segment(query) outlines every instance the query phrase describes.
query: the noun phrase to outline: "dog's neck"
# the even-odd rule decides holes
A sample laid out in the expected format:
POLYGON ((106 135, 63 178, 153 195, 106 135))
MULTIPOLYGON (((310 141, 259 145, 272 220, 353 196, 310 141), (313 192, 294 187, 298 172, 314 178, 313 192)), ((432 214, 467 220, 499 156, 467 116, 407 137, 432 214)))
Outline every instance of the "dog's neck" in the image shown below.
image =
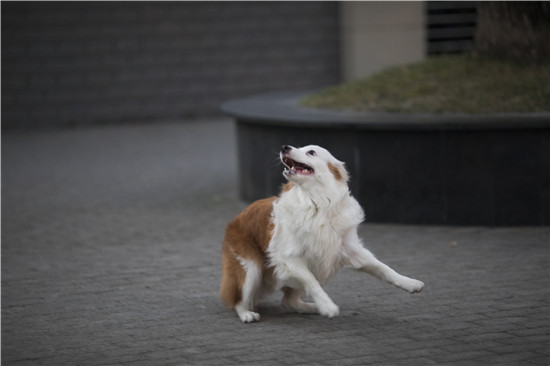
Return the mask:
POLYGON ((288 189, 282 194, 289 198, 290 202, 299 203, 308 207, 314 208, 317 210, 329 210, 338 207, 343 200, 350 196, 349 189, 347 184, 339 184, 332 186, 312 186, 304 187, 298 184, 293 184, 290 189, 288 189))

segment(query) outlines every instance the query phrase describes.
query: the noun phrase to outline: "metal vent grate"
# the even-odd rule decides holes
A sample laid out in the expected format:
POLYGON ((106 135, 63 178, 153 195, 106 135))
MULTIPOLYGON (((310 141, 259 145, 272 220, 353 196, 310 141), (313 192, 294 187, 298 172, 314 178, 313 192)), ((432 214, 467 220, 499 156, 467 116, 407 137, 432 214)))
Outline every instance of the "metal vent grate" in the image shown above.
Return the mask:
POLYGON ((476 2, 462 1, 428 1, 426 4, 427 20, 427 51, 429 55, 455 53, 459 53, 471 50, 473 46, 477 20, 477 9, 476 2))

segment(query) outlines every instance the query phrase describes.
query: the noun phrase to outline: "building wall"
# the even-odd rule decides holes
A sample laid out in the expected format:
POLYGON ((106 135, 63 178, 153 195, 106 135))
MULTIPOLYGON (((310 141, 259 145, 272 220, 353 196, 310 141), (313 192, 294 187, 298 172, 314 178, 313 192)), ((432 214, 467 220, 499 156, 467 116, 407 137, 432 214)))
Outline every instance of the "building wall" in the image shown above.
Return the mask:
POLYGON ((379 1, 342 2, 340 15, 341 58, 342 74, 344 81, 349 81, 363 78, 379 71, 388 66, 405 64, 422 60, 426 55, 425 3, 410 1, 387 2, 379 1))
POLYGON ((219 105, 226 100, 264 91, 314 88, 340 82, 338 24, 338 3, 331 2, 2 2, 2 129, 180 118, 218 113, 219 105))

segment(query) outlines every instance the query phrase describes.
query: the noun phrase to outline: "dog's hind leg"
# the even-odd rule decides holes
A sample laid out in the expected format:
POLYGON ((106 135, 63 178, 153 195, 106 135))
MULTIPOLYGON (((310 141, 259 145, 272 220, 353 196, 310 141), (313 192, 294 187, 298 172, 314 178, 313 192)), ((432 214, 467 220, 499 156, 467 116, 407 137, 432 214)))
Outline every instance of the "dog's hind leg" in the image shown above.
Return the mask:
POLYGON ((284 296, 282 302, 283 307, 294 310, 299 313, 310 314, 314 313, 318 313, 319 310, 315 304, 302 301, 301 299, 303 292, 299 290, 288 287, 283 287, 284 296))
POLYGON ((259 267, 254 261, 238 258, 246 273, 244 282, 241 291, 241 300, 236 304, 234 308, 242 322, 245 323, 255 322, 260 320, 260 315, 256 312, 252 311, 255 304, 256 298, 261 287, 262 277, 261 269, 259 267))

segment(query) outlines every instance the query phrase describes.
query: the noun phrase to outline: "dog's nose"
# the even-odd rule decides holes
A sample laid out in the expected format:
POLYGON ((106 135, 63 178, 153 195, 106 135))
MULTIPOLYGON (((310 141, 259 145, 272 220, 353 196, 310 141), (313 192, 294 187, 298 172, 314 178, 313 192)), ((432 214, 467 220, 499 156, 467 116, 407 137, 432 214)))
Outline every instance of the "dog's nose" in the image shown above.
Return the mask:
POLYGON ((283 145, 281 149, 281 152, 284 153, 285 153, 291 150, 292 148, 291 146, 287 145, 283 145))

